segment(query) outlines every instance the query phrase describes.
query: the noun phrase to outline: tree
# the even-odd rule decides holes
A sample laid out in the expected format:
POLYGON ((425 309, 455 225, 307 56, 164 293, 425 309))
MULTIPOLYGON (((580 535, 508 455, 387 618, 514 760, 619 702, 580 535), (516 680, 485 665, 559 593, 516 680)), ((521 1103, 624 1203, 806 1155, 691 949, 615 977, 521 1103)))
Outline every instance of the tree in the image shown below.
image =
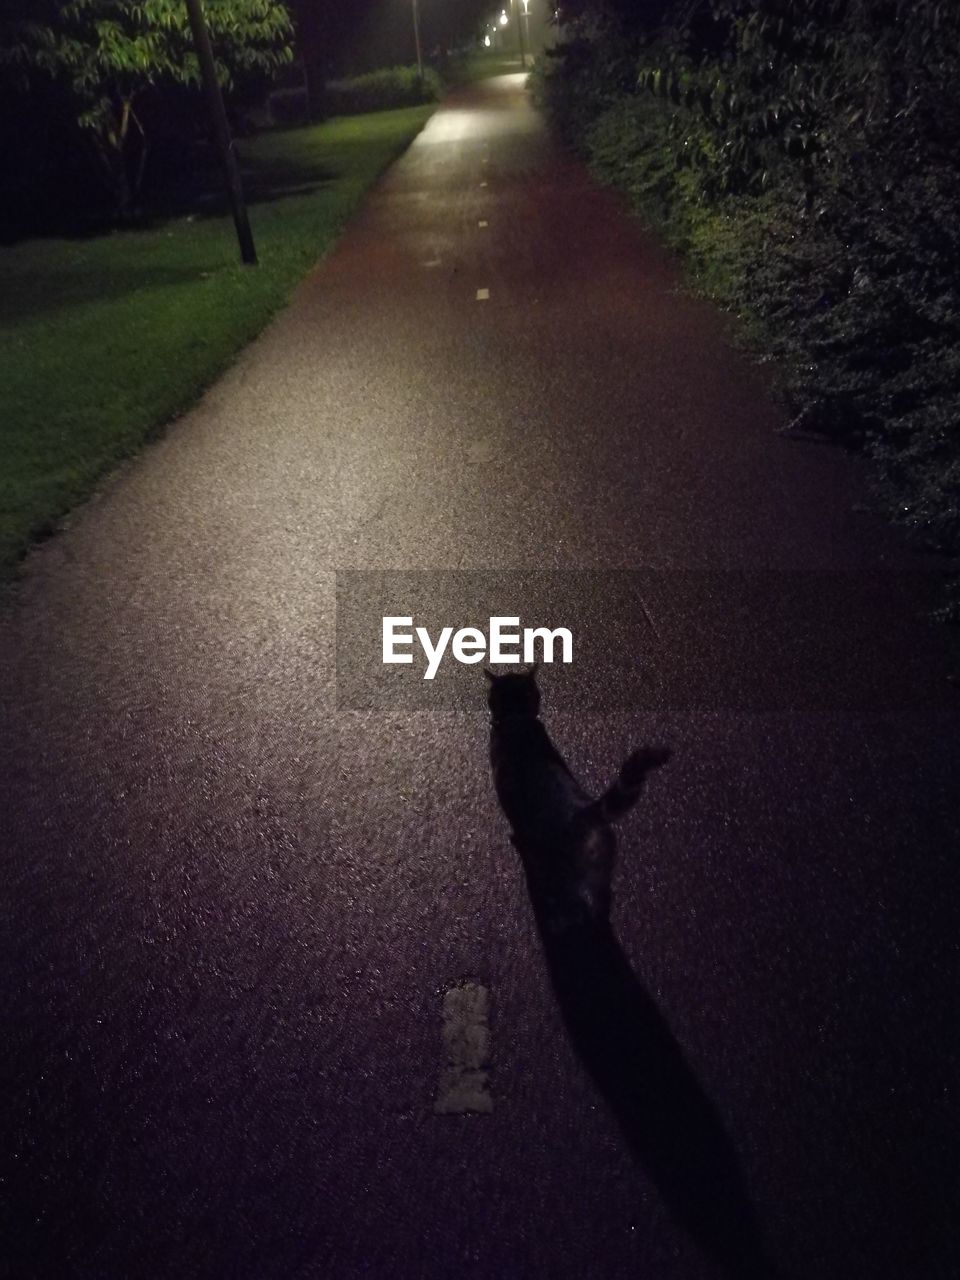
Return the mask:
MULTIPOLYGON (((147 136, 137 105, 148 90, 173 85, 200 87, 200 73, 183 0, 70 0, 54 5, 23 4, 21 12, 6 21, 0 31, 0 64, 27 81, 39 74, 67 88, 79 126, 90 139, 119 210, 127 213, 137 197, 147 156, 147 136)), ((271 74, 292 59, 292 22, 282 0, 206 0, 204 6, 222 86, 230 88, 251 75, 271 74)))

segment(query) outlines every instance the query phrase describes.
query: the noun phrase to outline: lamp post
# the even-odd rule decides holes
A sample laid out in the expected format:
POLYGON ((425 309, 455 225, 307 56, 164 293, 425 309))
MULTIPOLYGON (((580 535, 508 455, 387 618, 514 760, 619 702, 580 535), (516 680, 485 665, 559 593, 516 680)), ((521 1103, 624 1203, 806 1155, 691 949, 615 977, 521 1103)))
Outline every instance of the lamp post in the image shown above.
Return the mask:
MULTIPOLYGON (((524 25, 526 34, 526 45, 529 50, 531 47, 530 34, 530 26, 529 22, 530 12, 529 6, 531 0, 520 0, 522 7, 522 13, 520 16, 520 22, 524 25)), ((531 49, 531 55, 532 59, 534 56, 531 49)))
POLYGON ((511 0, 511 8, 516 16, 521 63, 523 70, 526 70, 526 54, 523 30, 523 20, 518 8, 517 0, 511 0))
POLYGON ((419 80, 422 86, 424 77, 419 26, 419 19, 418 0, 412 0, 412 12, 413 24, 419 80))
POLYGON ((239 167, 230 132, 229 123, 216 73, 215 63, 200 0, 186 0, 186 4, 195 48, 200 66, 214 137, 223 170, 243 264, 257 265, 257 257, 244 199, 239 167))

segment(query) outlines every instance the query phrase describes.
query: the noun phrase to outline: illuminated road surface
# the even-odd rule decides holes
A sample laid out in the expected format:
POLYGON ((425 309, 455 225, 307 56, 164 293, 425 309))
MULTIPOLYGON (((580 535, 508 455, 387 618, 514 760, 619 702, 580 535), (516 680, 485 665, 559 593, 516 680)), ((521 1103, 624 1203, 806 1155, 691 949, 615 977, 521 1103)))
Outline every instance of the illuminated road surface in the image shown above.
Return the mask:
POLYGON ((454 94, 379 187, 338 248, 211 393, 31 558, 19 600, 0 620, 4 699, 3 824, 5 1274, 14 1277, 323 1277, 622 1277, 679 1280, 762 1273, 761 1246, 797 1280, 936 1280, 957 1275, 957 699, 945 681, 942 636, 911 616, 911 594, 891 586, 854 636, 849 618, 815 633, 815 652, 871 662, 870 638, 894 634, 891 701, 840 712, 777 686, 793 651, 792 628, 753 626, 748 705, 708 689, 727 647, 724 572, 775 584, 786 569, 834 573, 833 584, 905 563, 894 535, 854 509, 863 477, 841 453, 783 437, 760 376, 726 344, 721 318, 681 290, 675 268, 617 203, 553 148, 513 76, 454 94), (444 711, 336 710, 334 671, 335 569, 656 569, 668 588, 614 628, 627 658, 642 611, 676 690, 702 693, 595 711, 587 666, 549 672, 547 720, 576 771, 599 789, 632 745, 666 741, 675 753, 623 827, 613 923, 624 949, 574 957, 544 954, 487 772, 484 690, 444 711), (670 576, 703 583, 670 615, 670 576), (623 1041, 604 1042, 596 1019, 623 1014, 623 1041))

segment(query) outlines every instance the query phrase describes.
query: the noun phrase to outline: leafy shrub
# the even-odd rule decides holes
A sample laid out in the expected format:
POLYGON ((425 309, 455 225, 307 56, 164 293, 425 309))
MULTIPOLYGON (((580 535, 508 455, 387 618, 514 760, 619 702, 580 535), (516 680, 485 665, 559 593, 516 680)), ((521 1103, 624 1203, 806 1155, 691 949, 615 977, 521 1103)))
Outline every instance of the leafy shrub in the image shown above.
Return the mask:
MULTIPOLYGON (((43 85, 54 88, 68 101, 78 137, 90 147, 117 212, 129 215, 138 201, 148 159, 150 142, 141 109, 158 91, 201 86, 186 7, 177 0, 142 0, 134 5, 121 0, 69 0, 57 5, 38 5, 28 0, 13 0, 5 6, 0 26, 0 82, 11 84, 22 94, 43 85)), ((293 21, 281 0, 209 0, 205 7, 220 82, 229 89, 267 80, 292 61, 293 21)))
POLYGON ((665 27, 654 39, 600 22, 578 23, 538 71, 533 90, 556 126, 587 158, 601 178, 627 192, 637 210, 681 250, 707 292, 745 319, 747 336, 766 355, 775 356, 795 423, 864 448, 877 463, 878 497, 889 514, 909 525, 925 544, 955 554, 960 550, 960 287, 954 265, 960 256, 960 161, 949 141, 960 131, 960 12, 936 1, 863 0, 716 0, 709 14, 665 27))
POLYGON ((397 66, 378 70, 354 77, 328 82, 326 87, 325 108, 330 115, 348 115, 414 105, 437 100, 442 95, 443 81, 433 68, 425 67, 422 81, 415 66, 397 66))
POLYGON ((599 18, 588 17, 565 28, 567 38, 560 46, 547 49, 537 61, 527 83, 534 101, 547 111, 553 125, 567 142, 577 146, 590 122, 606 109, 634 92, 636 73, 634 44, 622 37, 614 25, 599 18))

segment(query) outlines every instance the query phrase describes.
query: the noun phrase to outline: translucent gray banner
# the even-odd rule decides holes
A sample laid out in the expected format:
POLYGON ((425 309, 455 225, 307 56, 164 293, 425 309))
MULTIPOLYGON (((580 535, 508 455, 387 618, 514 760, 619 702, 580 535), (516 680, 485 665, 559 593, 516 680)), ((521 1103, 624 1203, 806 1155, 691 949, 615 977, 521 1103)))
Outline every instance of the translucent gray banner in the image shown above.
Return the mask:
POLYGON ((929 619, 939 583, 939 574, 775 571, 351 571, 337 573, 337 702, 340 709, 474 710, 484 697, 483 665, 502 671, 524 669, 523 629, 569 632, 569 645, 563 635, 533 635, 533 655, 541 661, 540 684, 550 690, 550 706, 605 711, 628 706, 669 709, 696 707, 762 712, 795 709, 834 709, 870 713, 906 706, 932 705, 953 692, 946 683, 947 639, 929 619), (943 671, 931 669, 930 652, 944 649, 943 671), (508 638, 491 656, 498 629, 508 638), (521 662, 492 661, 514 654, 521 662))

